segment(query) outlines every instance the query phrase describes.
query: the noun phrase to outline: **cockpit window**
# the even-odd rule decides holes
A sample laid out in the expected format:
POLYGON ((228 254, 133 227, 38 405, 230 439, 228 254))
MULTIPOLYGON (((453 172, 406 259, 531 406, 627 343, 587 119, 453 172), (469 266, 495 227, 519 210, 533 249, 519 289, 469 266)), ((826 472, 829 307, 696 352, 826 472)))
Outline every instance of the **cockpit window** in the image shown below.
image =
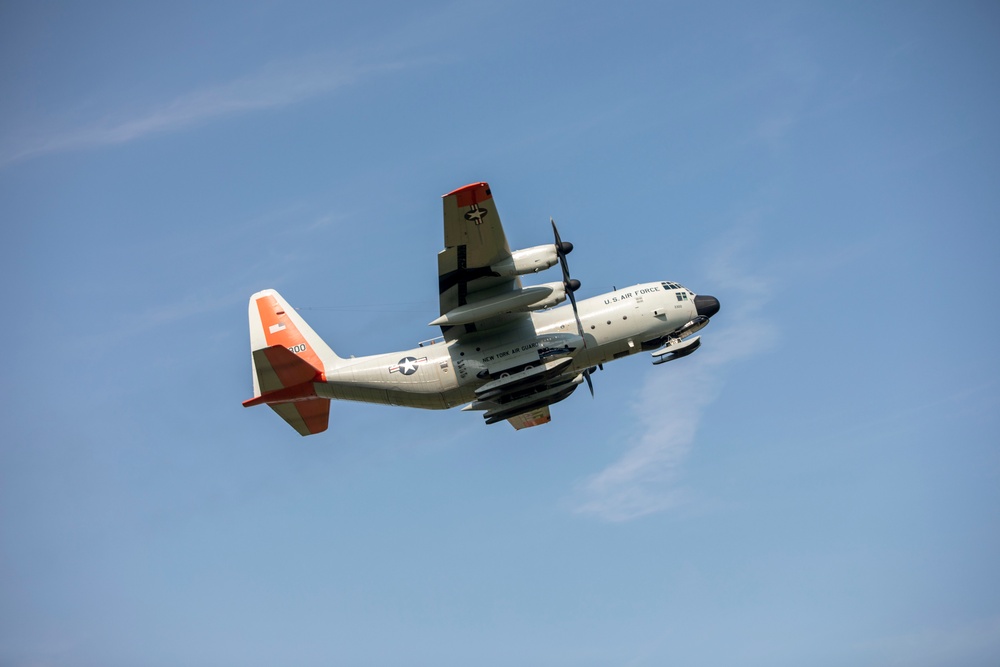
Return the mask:
POLYGON ((680 301, 689 300, 689 296, 693 296, 692 292, 678 283, 672 282, 661 282, 661 284, 665 290, 683 290, 675 293, 677 300, 680 301))

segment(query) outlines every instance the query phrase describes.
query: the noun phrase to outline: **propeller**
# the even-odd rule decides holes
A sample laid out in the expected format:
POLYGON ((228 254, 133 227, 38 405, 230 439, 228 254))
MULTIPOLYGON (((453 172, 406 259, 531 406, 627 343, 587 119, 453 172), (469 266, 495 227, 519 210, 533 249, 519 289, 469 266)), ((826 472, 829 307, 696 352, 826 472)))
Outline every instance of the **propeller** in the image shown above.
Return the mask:
MULTIPOLYGON (((553 229, 555 244, 562 271, 565 289, 571 303, 579 334, 585 349, 587 345, 583 327, 579 314, 574 292, 580 288, 581 284, 579 280, 571 278, 566 256, 573 250, 573 244, 562 241, 554 219, 549 218, 553 229)), ((593 382, 590 377, 589 369, 584 369, 583 374, 593 398, 594 394, 593 382)))

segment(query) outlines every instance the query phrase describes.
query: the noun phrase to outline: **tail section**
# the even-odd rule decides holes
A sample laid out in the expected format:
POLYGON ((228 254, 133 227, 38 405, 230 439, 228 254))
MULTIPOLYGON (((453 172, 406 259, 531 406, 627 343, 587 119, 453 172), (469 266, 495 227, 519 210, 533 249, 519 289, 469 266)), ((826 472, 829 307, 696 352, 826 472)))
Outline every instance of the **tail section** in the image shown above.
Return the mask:
POLYGON ((326 370, 338 366, 341 360, 288 303, 275 290, 265 290, 252 295, 249 305, 249 318, 254 390, 254 398, 244 402, 245 407, 262 404, 267 404, 303 436, 327 430, 329 417, 329 400, 316 395, 315 383, 325 381, 326 370))
MULTIPOLYGON (((322 373, 338 365, 341 360, 277 291, 268 289, 254 294, 250 299, 249 314, 251 351, 277 345, 284 347, 322 373)), ((255 372, 255 389, 258 395, 257 377, 255 372)))

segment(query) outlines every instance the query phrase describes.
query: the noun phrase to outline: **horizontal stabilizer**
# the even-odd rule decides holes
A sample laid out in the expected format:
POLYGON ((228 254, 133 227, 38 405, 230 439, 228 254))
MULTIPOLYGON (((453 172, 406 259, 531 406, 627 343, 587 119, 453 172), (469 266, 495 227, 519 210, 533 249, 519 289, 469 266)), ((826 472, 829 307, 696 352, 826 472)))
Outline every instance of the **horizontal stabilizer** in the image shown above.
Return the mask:
POLYGON ((315 399, 311 400, 292 403, 269 404, 269 406, 302 436, 307 436, 325 431, 328 427, 330 408, 330 399, 315 399))
POLYGON ((266 393, 282 388, 289 387, 319 378, 320 372, 310 364, 281 345, 274 345, 269 347, 253 351, 252 355, 257 374, 261 392, 266 393))
POLYGON ((314 382, 322 380, 322 373, 311 364, 280 344, 252 351, 252 357, 256 380, 261 393, 243 403, 245 407, 266 404, 303 436, 322 432, 328 428, 330 400, 316 397, 314 382))

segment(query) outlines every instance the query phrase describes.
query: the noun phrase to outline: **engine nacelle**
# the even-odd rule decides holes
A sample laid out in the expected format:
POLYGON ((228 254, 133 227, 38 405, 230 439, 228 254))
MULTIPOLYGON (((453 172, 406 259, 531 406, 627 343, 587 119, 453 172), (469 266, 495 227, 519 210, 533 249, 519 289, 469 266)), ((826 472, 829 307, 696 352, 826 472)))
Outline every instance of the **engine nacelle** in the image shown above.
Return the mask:
POLYGON ((511 257, 491 266, 490 269, 502 277, 511 277, 538 272, 550 268, 559 262, 558 253, 555 244, 549 244, 513 251, 511 257))
POLYGON ((553 307, 566 300, 567 296, 565 283, 559 282, 546 283, 538 287, 551 288, 551 293, 545 298, 529 305, 526 309, 530 311, 541 310, 553 307))
POLYGON ((561 282, 553 282, 540 285, 522 288, 458 306, 428 324, 435 326, 446 326, 472 323, 502 314, 547 308, 555 305, 566 299, 566 286, 561 282))

